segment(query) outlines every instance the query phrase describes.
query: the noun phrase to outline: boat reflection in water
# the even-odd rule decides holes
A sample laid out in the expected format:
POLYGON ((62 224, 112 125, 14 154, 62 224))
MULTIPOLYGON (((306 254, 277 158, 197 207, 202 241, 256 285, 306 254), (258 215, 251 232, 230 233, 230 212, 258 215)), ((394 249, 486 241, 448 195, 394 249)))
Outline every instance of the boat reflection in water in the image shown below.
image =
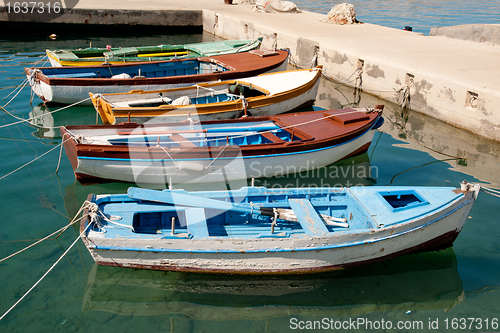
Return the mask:
MULTIPOLYGON (((254 182, 256 186, 263 186, 269 188, 290 188, 294 187, 298 188, 313 187, 334 187, 371 186, 377 184, 378 168, 370 165, 369 154, 367 152, 348 158, 324 167, 315 168, 313 160, 308 161, 312 170, 304 171, 298 168, 296 173, 273 177, 256 178, 254 182)), ((376 142, 380 134, 375 134, 372 145, 376 142)))
MULTIPOLYGON (((255 186, 262 186, 270 188, 309 187, 336 187, 359 186, 371 186, 376 184, 376 179, 378 176, 378 168, 370 166, 369 157, 367 153, 363 153, 340 161, 331 165, 312 170, 302 172, 298 169, 298 173, 280 176, 279 177, 257 178, 253 181, 255 186)), ((68 217, 74 217, 90 193, 100 194, 119 193, 125 193, 132 183, 123 183, 117 182, 89 184, 83 185, 77 181, 65 187, 64 203, 68 217)), ((175 184, 175 189, 184 189, 188 191, 217 190, 224 190, 231 189, 236 190, 244 186, 251 185, 252 180, 233 180, 226 183, 222 182, 206 184, 175 184)), ((147 185, 148 188, 157 189, 164 189, 168 188, 169 184, 147 185)), ((377 140, 379 134, 376 134, 373 141, 377 140)))
POLYGON ((81 107, 77 106, 58 111, 61 106, 50 109, 43 103, 37 105, 32 107, 32 111, 29 114, 28 122, 37 129, 33 134, 36 137, 42 139, 60 139, 61 137, 59 126, 63 126, 69 124, 79 125, 95 123, 96 119, 95 110, 89 107, 81 107))
POLYGON ((254 319, 258 320, 301 315, 325 316, 358 315, 376 311, 397 311, 450 310, 464 299, 462 282, 458 273, 454 251, 450 248, 443 251, 408 255, 366 266, 323 274, 276 276, 239 276, 192 274, 134 269, 94 265, 90 270, 87 290, 83 299, 83 311, 107 311, 115 314, 144 316, 155 315, 183 315, 196 320, 221 321, 254 319))
POLYGON ((498 165, 500 161, 500 143, 460 129, 436 119, 411 110, 401 110, 390 105, 384 109, 384 115, 388 121, 382 130, 394 138, 398 138, 406 142, 404 147, 426 152, 436 159, 446 162, 455 170, 474 177, 482 181, 492 184, 497 188, 500 177, 500 169, 498 165))

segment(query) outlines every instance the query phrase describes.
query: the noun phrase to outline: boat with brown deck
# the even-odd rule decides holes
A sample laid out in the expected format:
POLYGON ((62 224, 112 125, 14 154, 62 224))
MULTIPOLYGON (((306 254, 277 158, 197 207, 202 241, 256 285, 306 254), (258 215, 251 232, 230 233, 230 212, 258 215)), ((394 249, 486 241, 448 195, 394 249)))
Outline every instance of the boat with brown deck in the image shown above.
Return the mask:
POLYGON ((365 108, 311 111, 262 117, 251 117, 229 120, 195 122, 191 119, 178 123, 148 124, 125 123, 117 125, 81 125, 61 127, 62 140, 76 177, 80 182, 113 181, 133 182, 141 184, 202 183, 277 176, 319 168, 367 150, 377 129, 384 122, 381 116, 382 106, 369 109, 365 108))

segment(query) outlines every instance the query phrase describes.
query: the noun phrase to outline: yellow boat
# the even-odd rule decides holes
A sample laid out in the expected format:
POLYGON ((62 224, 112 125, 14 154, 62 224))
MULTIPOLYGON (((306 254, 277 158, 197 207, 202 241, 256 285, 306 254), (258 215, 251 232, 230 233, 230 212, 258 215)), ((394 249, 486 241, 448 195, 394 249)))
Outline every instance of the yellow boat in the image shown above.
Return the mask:
POLYGON ((210 83, 203 83, 188 87, 150 91, 134 90, 127 93, 103 94, 90 94, 93 104, 104 124, 113 124, 126 121, 139 123, 150 122, 168 122, 183 121, 189 118, 194 121, 200 121, 237 118, 244 115, 251 116, 258 116, 273 115, 300 109, 314 104, 322 71, 322 65, 312 69, 293 70, 259 75, 254 77, 210 83))

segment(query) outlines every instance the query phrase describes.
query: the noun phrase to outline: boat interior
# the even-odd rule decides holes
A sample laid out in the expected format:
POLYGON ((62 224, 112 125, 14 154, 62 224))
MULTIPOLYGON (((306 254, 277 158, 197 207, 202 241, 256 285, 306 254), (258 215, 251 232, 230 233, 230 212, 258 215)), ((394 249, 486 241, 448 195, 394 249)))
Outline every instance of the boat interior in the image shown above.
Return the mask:
POLYGON ((197 59, 159 62, 136 65, 126 65, 128 66, 113 65, 97 67, 74 66, 68 67, 59 67, 41 68, 44 75, 49 78, 102 78, 115 79, 134 78, 139 77, 144 78, 151 78, 173 76, 179 76, 205 74, 228 71, 229 69, 220 64, 208 61, 201 61, 197 59))
MULTIPOLYGON (((185 238, 192 239, 212 237, 251 238, 279 238, 300 237, 306 235, 324 235, 332 233, 348 233, 377 227, 364 210, 350 195, 342 190, 336 192, 303 194, 262 195, 248 195, 244 197, 231 197, 232 202, 242 207, 262 207, 292 209, 299 221, 291 221, 279 219, 273 227, 273 218, 255 213, 248 213, 235 210, 220 210, 164 204, 148 201, 134 200, 124 195, 117 197, 110 203, 108 198, 99 198, 101 209, 109 216, 120 216, 119 223, 129 225, 132 229, 122 228, 106 228, 105 238, 110 238, 124 236, 140 239, 170 239, 185 238), (348 227, 333 225, 324 222, 320 214, 342 219, 347 218, 348 227), (290 205, 294 199, 302 201, 313 210, 305 210, 299 205, 290 205)), ((217 198, 227 202, 229 198, 217 198)), ((99 228, 93 229, 99 233, 99 228)))
MULTIPOLYGON (((212 237, 253 239, 270 237, 277 238, 293 238, 311 236, 341 235, 360 232, 365 233, 377 229, 411 222, 417 219, 429 217, 438 212, 447 216, 444 207, 450 207, 464 198, 464 192, 450 187, 436 188, 424 187, 416 189, 409 187, 398 187, 388 190, 372 187, 358 187, 333 189, 329 188, 283 189, 267 189, 260 187, 244 187, 235 191, 200 191, 191 199, 190 193, 183 190, 163 191, 164 195, 152 194, 134 194, 106 195, 98 196, 95 201, 106 216, 115 216, 126 228, 107 225, 104 220, 102 227, 106 231, 102 237, 108 238, 125 237, 132 239, 148 239, 177 238, 196 239, 212 237), (280 217, 276 219, 273 208, 290 210, 295 214, 296 220, 280 217), (343 220, 339 225, 333 221, 343 220), (273 212, 268 215, 264 211, 273 212)), ((101 232, 100 228, 94 225, 93 232, 101 232)))
POLYGON ((247 98, 262 96, 266 96, 266 92, 253 85, 240 82, 236 84, 232 83, 218 85, 213 87, 196 86, 192 88, 188 88, 174 89, 169 91, 149 93, 147 92, 141 92, 137 94, 125 94, 109 95, 105 96, 105 100, 115 107, 121 108, 126 107, 149 107, 147 108, 175 105, 197 105, 219 103, 238 100, 242 97, 247 98))
MULTIPOLYGON (((129 47, 123 47, 107 49, 108 48, 88 48, 73 50, 70 52, 63 50, 55 53, 67 55, 72 55, 76 58, 83 59, 90 59, 98 57, 105 57, 109 58, 120 57, 158 57, 181 56, 189 54, 199 54, 204 51, 199 49, 204 47, 204 43, 192 43, 194 44, 178 45, 165 45, 151 46, 129 47)), ((228 40, 215 43, 218 51, 229 51, 233 49, 247 45, 249 41, 241 40, 228 40)), ((206 47, 210 48, 211 43, 207 43, 206 47)))
POLYGON ((93 135, 92 131, 84 130, 75 130, 69 131, 75 136, 84 136, 87 143, 120 146, 131 146, 154 147, 159 146, 167 148, 182 147, 217 147, 229 145, 234 146, 251 145, 276 143, 298 142, 313 139, 301 131, 297 131, 283 128, 272 121, 265 121, 263 122, 248 122, 243 125, 227 124, 218 124, 215 126, 208 124, 201 126, 199 125, 192 128, 188 126, 167 127, 139 128, 135 130, 124 130, 118 131, 114 134, 105 133, 93 135))
POLYGON ((161 45, 157 46, 133 47, 113 48, 109 49, 105 48, 97 48, 93 47, 89 48, 79 49, 69 51, 65 50, 56 51, 55 53, 62 58, 87 59, 106 57, 110 58, 113 57, 124 57, 131 56, 135 57, 170 56, 179 56, 188 54, 189 51, 182 45, 161 45))

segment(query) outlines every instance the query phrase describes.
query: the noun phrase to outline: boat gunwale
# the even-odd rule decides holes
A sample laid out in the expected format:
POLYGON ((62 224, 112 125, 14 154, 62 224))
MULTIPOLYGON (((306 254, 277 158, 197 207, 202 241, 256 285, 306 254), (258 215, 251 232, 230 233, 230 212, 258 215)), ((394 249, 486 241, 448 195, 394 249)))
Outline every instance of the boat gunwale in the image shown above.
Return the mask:
POLYGON ((311 266, 298 268, 280 269, 252 269, 248 268, 238 269, 206 268, 190 266, 183 266, 160 264, 142 264, 132 263, 124 264, 108 261, 98 261, 95 252, 100 250, 92 249, 91 253, 97 265, 143 269, 147 269, 165 271, 173 271, 187 273, 218 274, 225 274, 252 275, 256 276, 263 275, 281 275, 304 274, 316 274, 365 265, 390 259, 407 254, 443 249, 452 246, 454 241, 458 236, 460 231, 449 231, 445 233, 418 245, 382 256, 369 259, 338 264, 319 266, 311 266))

